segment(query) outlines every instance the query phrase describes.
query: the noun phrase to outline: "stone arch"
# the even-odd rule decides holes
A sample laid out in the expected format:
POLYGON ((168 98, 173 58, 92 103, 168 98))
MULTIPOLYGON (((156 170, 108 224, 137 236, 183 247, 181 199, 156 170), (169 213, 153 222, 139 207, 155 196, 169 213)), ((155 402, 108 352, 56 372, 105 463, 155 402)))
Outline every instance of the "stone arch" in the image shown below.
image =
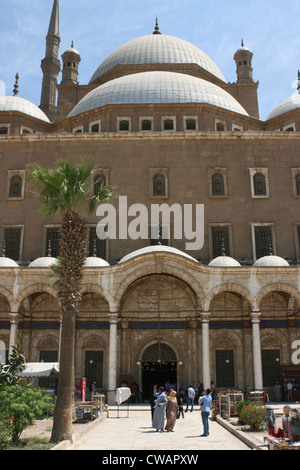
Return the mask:
POLYGON ((204 311, 209 312, 211 308, 211 304, 213 299, 219 294, 223 292, 229 292, 238 294, 248 301, 253 312, 256 310, 256 305, 255 300, 249 291, 241 285, 233 283, 229 283, 227 284, 222 284, 212 289, 208 294, 205 299, 204 306, 204 311))
POLYGON ((160 307, 161 314, 165 319, 170 315, 181 315, 183 320, 184 317, 195 316, 197 311, 197 300, 194 291, 187 284, 177 277, 163 274, 147 275, 138 279, 128 287, 122 298, 119 313, 126 318, 126 312, 130 311, 156 317, 160 307))
POLYGON ((82 292, 83 294, 88 293, 93 293, 98 295, 101 297, 106 300, 106 301, 109 306, 110 311, 113 312, 115 311, 115 300, 112 294, 104 288, 101 286, 90 283, 88 283, 83 285, 82 292))
POLYGON ((10 310, 10 312, 12 312, 17 313, 15 312, 14 311, 14 299, 13 295, 8 289, 3 286, 0 285, 0 295, 2 295, 7 302, 9 306, 10 310))
POLYGON ((27 287, 20 292, 17 297, 16 302, 17 310, 18 312, 20 308, 23 301, 31 295, 37 293, 47 293, 55 298, 56 298, 56 290, 51 286, 47 284, 42 284, 37 283, 39 284, 33 284, 27 287))
MULTIPOLYGON (((279 293, 281 292, 289 294, 297 303, 299 306, 300 302, 300 294, 298 290, 294 287, 287 284, 279 283, 274 283, 266 286, 262 288, 256 297, 256 303, 258 307, 259 311, 260 310, 260 306, 262 301, 268 294, 276 292, 279 293)), ((289 300, 289 304, 290 306, 290 302, 289 300)))
POLYGON ((157 264, 151 265, 143 266, 134 270, 134 271, 127 275, 125 279, 121 283, 118 289, 115 300, 118 311, 120 308, 123 297, 130 286, 135 282, 141 278, 151 275, 168 275, 177 278, 189 286, 192 291, 193 289, 197 302, 197 308, 201 310, 204 300, 204 293, 197 280, 187 272, 181 271, 178 270, 178 266, 167 265, 159 266, 157 264))

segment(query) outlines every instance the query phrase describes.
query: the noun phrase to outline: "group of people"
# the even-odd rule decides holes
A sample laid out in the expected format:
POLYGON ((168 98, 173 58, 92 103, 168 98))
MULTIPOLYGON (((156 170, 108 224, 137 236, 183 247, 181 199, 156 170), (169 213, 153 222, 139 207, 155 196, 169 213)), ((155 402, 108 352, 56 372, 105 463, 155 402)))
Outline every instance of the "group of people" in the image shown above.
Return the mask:
MULTIPOLYGON (((187 412, 190 405, 193 412, 196 393, 194 388, 190 385, 187 391, 187 396, 183 390, 181 390, 178 395, 176 390, 171 389, 167 390, 167 387, 160 386, 158 389, 156 384, 153 389, 153 396, 151 402, 152 427, 158 432, 174 432, 176 421, 181 415, 184 419, 184 403, 186 400, 186 407, 185 412, 187 412)), ((200 406, 204 431, 201 437, 209 437, 209 417, 212 405, 212 389, 207 389, 199 398, 198 402, 200 406)))
MULTIPOLYGON (((284 382, 284 390, 286 393, 288 402, 292 402, 294 401, 293 397, 293 393, 294 385, 291 380, 288 380, 284 382)), ((275 398, 276 402, 280 402, 282 397, 282 388, 280 382, 276 382, 276 383, 273 390, 275 395, 275 398)))

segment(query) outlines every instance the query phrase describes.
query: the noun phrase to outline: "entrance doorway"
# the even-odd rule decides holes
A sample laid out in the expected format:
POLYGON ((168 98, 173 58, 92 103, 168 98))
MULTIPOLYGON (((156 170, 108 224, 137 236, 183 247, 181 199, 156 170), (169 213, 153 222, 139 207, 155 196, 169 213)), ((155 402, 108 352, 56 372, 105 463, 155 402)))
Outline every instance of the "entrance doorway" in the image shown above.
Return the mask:
POLYGON ((149 347, 145 352, 142 359, 142 382, 143 398, 147 400, 151 398, 154 385, 163 386, 168 382, 172 385, 177 388, 177 360, 176 355, 170 347, 164 344, 160 345, 156 344, 149 347))

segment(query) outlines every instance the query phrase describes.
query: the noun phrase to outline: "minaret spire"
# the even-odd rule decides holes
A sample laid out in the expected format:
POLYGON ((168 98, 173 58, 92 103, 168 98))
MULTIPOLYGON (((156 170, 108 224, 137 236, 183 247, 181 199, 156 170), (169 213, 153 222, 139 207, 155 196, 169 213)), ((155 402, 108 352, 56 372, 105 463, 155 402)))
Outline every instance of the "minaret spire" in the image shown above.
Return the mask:
POLYGON ((57 84, 57 78, 61 68, 59 58, 60 33, 59 30, 59 0, 54 0, 48 32, 46 39, 46 50, 45 57, 42 61, 41 66, 43 73, 43 80, 40 107, 45 113, 51 121, 54 121, 56 117, 56 106, 57 84))
POLYGON ((153 33, 153 35, 161 35, 161 32, 159 31, 158 20, 156 16, 156 22, 155 29, 153 33))
POLYGON ((298 70, 298 84, 297 88, 299 95, 300 93, 300 70, 298 70))

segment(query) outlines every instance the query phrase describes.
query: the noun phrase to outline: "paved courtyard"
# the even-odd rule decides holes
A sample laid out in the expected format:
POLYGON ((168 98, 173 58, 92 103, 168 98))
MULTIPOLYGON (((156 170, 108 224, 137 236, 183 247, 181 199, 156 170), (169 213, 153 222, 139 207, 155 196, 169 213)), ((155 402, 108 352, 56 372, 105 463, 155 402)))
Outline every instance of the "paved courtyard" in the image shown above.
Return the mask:
POLYGON ((110 417, 103 422, 95 423, 95 426, 71 446, 67 450, 80 450, 127 451, 142 450, 146 451, 153 450, 184 451, 219 450, 250 450, 246 445, 232 435, 216 422, 210 421, 210 435, 208 438, 200 437, 203 432, 201 414, 198 407, 192 412, 185 413, 185 418, 177 420, 175 432, 171 432, 157 433, 151 426, 151 414, 149 406, 130 407, 129 418, 127 418, 127 407, 120 407, 119 419, 117 416, 117 408, 110 408, 110 417))

